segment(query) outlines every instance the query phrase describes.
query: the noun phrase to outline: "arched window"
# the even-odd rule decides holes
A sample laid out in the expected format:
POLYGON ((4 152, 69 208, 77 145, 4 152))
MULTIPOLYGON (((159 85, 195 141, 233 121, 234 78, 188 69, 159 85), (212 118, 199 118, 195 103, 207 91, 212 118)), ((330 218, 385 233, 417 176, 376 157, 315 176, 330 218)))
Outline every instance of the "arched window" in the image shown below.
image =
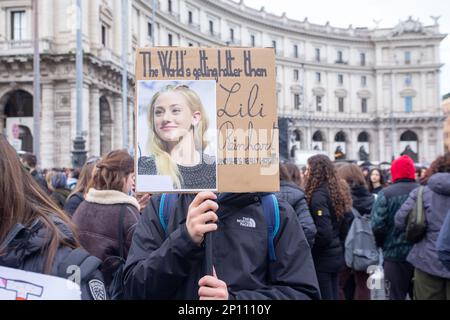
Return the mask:
POLYGON ((103 95, 100 99, 100 151, 102 156, 112 150, 112 122, 111 109, 108 100, 103 95))
POLYGON ((335 141, 338 142, 346 142, 346 136, 344 132, 341 131, 337 133, 335 137, 335 141))
POLYGON ((300 142, 302 139, 302 135, 301 131, 297 129, 297 130, 294 131, 295 140, 296 142, 300 142))
POLYGON ((323 137, 321 131, 316 131, 313 136, 312 140, 317 142, 321 142, 323 141, 323 137))
POLYGON ((365 132, 361 132, 358 136, 358 142, 369 142, 369 137, 368 133, 364 131, 365 132))
POLYGON ((410 130, 408 130, 401 135, 400 140, 401 141, 417 141, 418 139, 417 134, 410 130))

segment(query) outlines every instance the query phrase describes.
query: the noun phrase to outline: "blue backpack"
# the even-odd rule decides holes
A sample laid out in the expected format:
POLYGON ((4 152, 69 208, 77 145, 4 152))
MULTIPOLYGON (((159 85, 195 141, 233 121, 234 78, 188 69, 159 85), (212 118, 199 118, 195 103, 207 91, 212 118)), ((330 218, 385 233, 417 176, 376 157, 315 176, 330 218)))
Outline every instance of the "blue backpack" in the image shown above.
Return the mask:
POLYGON ((438 257, 442 264, 450 271, 450 210, 449 210, 444 221, 440 231, 439 234, 438 238, 436 242, 436 248, 438 253, 438 257))
MULTIPOLYGON (((268 244, 269 258, 271 262, 276 261, 276 257, 274 244, 274 240, 279 230, 280 220, 278 201, 274 194, 268 194, 261 197, 261 201, 263 208, 264 216, 267 224, 268 240, 268 244)), ((177 194, 162 194, 161 197, 159 207, 159 219, 162 227, 166 233, 167 227, 169 222, 170 216, 174 210, 178 196, 177 194)))

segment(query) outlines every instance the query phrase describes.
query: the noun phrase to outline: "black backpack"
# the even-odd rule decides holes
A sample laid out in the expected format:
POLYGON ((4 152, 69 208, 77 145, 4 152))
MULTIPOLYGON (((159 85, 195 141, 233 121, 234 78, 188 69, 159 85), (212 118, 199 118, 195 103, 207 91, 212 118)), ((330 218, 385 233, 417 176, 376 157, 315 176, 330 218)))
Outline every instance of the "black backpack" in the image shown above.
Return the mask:
POLYGON ((124 269, 126 261, 124 245, 124 218, 126 206, 122 204, 119 215, 118 232, 119 256, 112 256, 107 258, 103 263, 105 264, 106 262, 114 264, 114 271, 112 274, 112 279, 109 285, 107 290, 109 294, 110 300, 119 300, 123 299, 124 291, 124 287, 123 283, 124 277, 124 269))
POLYGON ((57 272, 56 276, 67 279, 69 279, 72 274, 72 266, 78 266, 80 271, 79 278, 80 283, 79 284, 82 291, 82 299, 105 300, 109 298, 105 289, 103 281, 90 276, 98 270, 101 264, 101 260, 89 254, 88 252, 81 248, 77 248, 72 250, 62 262, 58 266, 57 272), (83 296, 88 293, 82 289, 88 287, 90 296, 83 296))

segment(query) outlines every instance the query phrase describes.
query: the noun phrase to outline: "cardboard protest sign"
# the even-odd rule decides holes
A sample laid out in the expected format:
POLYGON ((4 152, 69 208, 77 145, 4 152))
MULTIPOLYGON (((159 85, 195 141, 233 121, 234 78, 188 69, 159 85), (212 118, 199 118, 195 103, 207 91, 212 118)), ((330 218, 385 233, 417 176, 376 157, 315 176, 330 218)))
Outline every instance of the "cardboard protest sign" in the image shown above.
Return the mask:
POLYGON ((157 47, 138 50, 136 58, 136 165, 136 192, 160 192, 213 190, 221 192, 270 192, 279 190, 279 163, 277 109, 275 86, 275 57, 273 48, 198 48, 157 47))
POLYGON ((0 267, 0 300, 81 300, 81 291, 79 285, 69 280, 57 277, 51 276, 4 267, 0 267))

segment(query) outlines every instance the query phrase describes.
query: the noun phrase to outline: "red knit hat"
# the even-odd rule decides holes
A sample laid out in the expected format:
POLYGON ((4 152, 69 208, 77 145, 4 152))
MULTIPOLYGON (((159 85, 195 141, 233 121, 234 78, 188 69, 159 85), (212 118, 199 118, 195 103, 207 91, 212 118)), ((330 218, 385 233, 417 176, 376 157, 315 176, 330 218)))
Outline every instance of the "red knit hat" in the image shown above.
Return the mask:
POLYGON ((415 179, 415 167, 413 162, 411 158, 406 155, 404 155, 394 160, 391 166, 391 173, 393 182, 394 182, 399 179, 415 179))

